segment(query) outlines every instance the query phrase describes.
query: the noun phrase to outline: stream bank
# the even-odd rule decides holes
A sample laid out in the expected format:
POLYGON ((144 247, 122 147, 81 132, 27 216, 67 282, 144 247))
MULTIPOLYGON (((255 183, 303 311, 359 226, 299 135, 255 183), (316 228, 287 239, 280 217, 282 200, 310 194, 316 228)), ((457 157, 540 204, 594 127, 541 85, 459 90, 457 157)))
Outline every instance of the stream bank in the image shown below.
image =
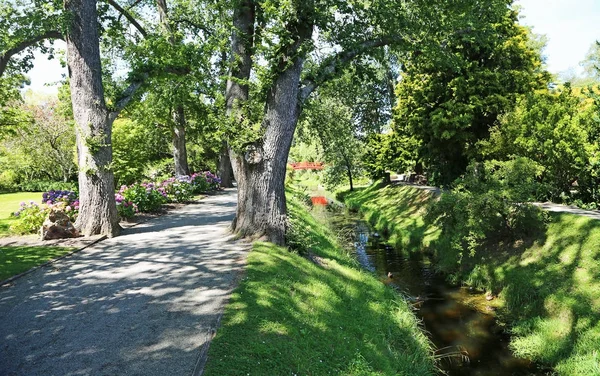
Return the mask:
MULTIPOLYGON (((545 229, 535 237, 519 243, 488 243, 487 248, 464 258, 461 263, 456 262, 454 269, 444 271, 458 284, 470 286, 484 286, 497 297, 498 312, 507 324, 505 331, 510 334, 509 348, 518 357, 530 359, 546 368, 552 368, 557 375, 582 376, 600 375, 600 256, 600 221, 567 213, 549 213, 549 221, 545 229)), ((445 256, 436 253, 436 243, 443 240, 441 230, 425 220, 425 209, 432 199, 431 193, 407 186, 370 187, 345 194, 344 200, 349 208, 359 211, 374 229, 389 238, 389 244, 407 254, 433 253, 437 257, 445 256)))
POLYGON ((450 376, 465 376, 546 375, 535 364, 528 360, 515 357, 508 347, 509 338, 504 331, 504 327, 496 320, 494 303, 488 300, 483 292, 464 287, 450 285, 444 277, 433 269, 430 260, 420 254, 407 254, 393 248, 358 215, 339 212, 328 216, 332 226, 339 231, 354 233, 354 254, 362 267, 373 272, 382 283, 392 287, 410 303, 434 346, 439 367, 450 376))

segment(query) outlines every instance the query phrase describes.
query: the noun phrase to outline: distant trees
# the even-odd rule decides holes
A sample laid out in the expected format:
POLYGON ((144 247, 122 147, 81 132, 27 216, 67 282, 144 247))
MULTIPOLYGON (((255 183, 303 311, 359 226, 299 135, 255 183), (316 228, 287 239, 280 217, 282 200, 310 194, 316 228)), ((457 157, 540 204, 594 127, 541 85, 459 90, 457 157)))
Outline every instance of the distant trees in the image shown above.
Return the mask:
POLYGON ((75 154, 75 137, 72 131, 73 127, 72 120, 62 114, 59 109, 59 104, 56 99, 48 98, 36 98, 12 108, 21 112, 21 119, 11 132, 0 137, 0 169, 4 178, 0 178, 0 184, 8 188, 15 188, 15 184, 28 182, 28 180, 69 181, 76 175, 75 154))

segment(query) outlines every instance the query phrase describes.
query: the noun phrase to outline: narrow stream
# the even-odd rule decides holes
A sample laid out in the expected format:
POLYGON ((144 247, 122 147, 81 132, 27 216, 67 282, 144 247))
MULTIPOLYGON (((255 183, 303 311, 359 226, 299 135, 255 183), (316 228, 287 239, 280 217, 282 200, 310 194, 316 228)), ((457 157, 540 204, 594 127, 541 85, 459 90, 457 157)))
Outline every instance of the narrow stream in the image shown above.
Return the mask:
POLYGON ((355 255, 362 266, 375 273, 383 282, 396 288, 414 306, 416 315, 423 321, 424 327, 437 350, 435 355, 440 358, 439 365, 449 376, 476 376, 545 375, 532 362, 514 357, 508 348, 508 337, 496 321, 493 309, 483 294, 464 287, 450 286, 442 276, 435 273, 427 260, 414 256, 408 257, 386 244, 384 240, 371 230, 366 222, 346 213, 330 214, 330 219, 335 228, 354 231, 354 243, 355 255), (392 277, 387 277, 390 272, 392 277))

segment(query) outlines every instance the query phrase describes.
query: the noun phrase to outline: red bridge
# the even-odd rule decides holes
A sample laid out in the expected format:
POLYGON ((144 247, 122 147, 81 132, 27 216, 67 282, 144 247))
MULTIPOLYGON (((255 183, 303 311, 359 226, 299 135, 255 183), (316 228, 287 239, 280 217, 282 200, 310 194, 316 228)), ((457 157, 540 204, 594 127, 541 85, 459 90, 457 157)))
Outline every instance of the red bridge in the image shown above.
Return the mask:
POLYGON ((288 164, 295 170, 323 170, 324 168, 324 163, 320 162, 295 162, 288 164))

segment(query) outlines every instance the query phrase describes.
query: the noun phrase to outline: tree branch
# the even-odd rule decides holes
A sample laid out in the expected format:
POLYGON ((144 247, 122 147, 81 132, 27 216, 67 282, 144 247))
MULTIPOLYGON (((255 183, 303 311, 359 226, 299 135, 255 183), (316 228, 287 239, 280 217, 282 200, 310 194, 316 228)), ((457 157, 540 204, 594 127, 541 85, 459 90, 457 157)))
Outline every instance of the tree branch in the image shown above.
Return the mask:
POLYGON ((347 63, 356 57, 372 49, 382 47, 393 44, 408 43, 413 44, 413 41, 407 39, 400 36, 388 37, 365 41, 361 43, 355 48, 351 50, 342 51, 324 60, 318 70, 316 74, 303 80, 303 85, 300 89, 299 96, 300 106, 304 103, 312 93, 315 90, 323 83, 335 77, 341 66, 347 63))
POLYGON ((140 33, 145 39, 148 35, 147 31, 142 27, 132 15, 113 0, 108 0, 108 3, 127 19, 140 33))
POLYGON ((137 78, 125 89, 121 95, 121 99, 117 101, 109 114, 109 119, 111 122, 115 120, 119 114, 132 100, 136 93, 148 78, 150 73, 145 72, 147 73, 143 73, 137 78))
POLYGON ((34 45, 37 43, 47 39, 64 39, 63 35, 58 31, 52 30, 31 38, 32 39, 25 40, 21 42, 14 47, 4 52, 0 55, 0 77, 2 76, 8 65, 8 63, 13 56, 34 45))

